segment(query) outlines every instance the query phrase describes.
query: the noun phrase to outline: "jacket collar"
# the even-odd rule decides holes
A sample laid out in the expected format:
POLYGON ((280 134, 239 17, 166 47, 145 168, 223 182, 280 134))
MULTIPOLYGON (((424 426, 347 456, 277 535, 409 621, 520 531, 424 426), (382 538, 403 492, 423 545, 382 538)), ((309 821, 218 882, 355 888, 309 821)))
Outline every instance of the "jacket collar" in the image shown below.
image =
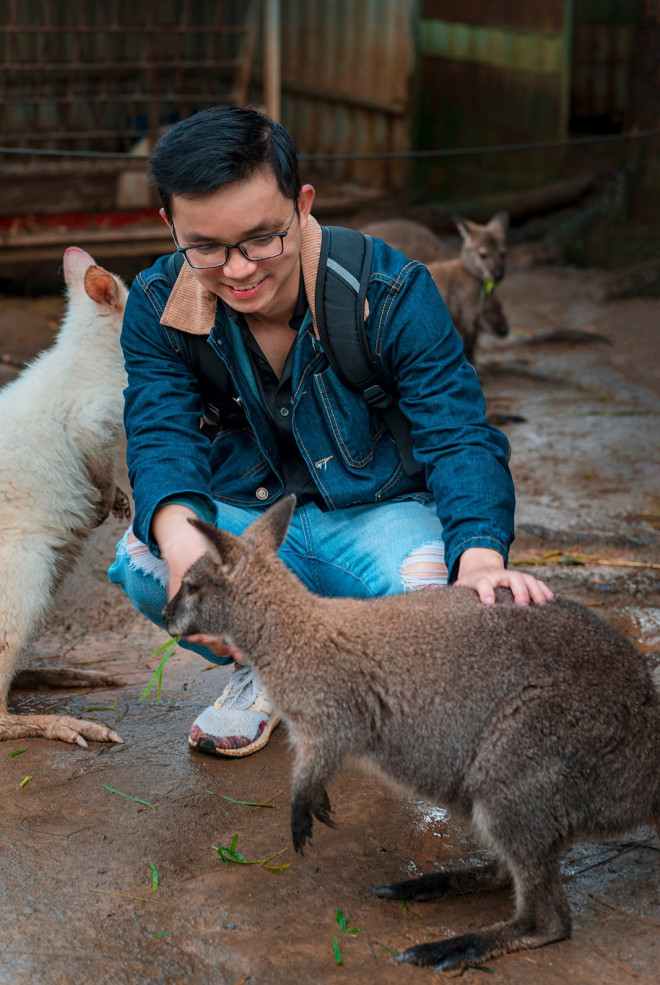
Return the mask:
MULTIPOLYGON (((161 324, 193 335, 209 335, 215 322, 218 297, 199 283, 189 265, 184 262, 160 319, 161 324)), ((301 265, 307 298, 313 320, 315 333, 318 337, 315 314, 315 288, 321 249, 322 231, 318 222, 310 215, 306 228, 302 231, 301 254, 301 265)))

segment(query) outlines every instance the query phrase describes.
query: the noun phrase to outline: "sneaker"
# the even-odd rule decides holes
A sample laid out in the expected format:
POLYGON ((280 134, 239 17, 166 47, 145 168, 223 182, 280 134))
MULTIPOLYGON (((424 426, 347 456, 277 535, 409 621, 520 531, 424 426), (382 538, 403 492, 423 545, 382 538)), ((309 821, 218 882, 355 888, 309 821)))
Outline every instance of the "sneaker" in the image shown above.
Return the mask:
POLYGON ((217 755, 238 757, 250 755, 266 745, 274 728, 279 724, 280 718, 273 713, 271 705, 264 696, 253 668, 236 664, 230 679, 221 696, 195 719, 189 734, 189 745, 196 750, 217 755))

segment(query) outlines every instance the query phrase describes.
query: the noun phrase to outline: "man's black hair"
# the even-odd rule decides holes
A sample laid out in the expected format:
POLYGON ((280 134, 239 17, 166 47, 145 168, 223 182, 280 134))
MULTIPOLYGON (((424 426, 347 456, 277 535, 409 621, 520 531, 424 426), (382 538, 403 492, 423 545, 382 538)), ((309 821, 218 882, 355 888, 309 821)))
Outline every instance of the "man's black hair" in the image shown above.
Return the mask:
POLYGON ((233 106, 216 106, 175 124, 160 137, 149 158, 149 178, 157 187, 165 213, 171 222, 171 201, 173 194, 201 198, 229 182, 246 180, 267 169, 273 172, 283 195, 296 203, 301 187, 295 148, 291 136, 280 124, 260 112, 233 106))

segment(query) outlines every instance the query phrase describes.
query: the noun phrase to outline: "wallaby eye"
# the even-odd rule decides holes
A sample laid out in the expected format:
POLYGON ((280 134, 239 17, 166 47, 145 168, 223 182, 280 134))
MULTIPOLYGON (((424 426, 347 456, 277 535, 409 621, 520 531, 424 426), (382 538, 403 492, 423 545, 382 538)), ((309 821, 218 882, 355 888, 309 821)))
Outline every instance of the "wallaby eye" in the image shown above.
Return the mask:
POLYGON ((485 251, 479 251, 479 257, 484 260, 488 258, 488 253, 485 251))
POLYGON ((182 583, 185 587, 188 593, 193 594, 199 591, 200 585, 194 581, 184 578, 182 583))

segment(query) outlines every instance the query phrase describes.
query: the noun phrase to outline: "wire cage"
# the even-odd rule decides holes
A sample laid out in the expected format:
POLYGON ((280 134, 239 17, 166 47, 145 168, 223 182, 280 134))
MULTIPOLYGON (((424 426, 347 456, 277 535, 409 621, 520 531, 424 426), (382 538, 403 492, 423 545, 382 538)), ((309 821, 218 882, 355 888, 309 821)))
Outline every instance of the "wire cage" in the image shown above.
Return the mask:
POLYGON ((246 104, 258 30, 254 2, 229 3, 188 0, 80 0, 75 4, 50 0, 8 0, 6 18, 0 28, 0 57, 3 67, 0 83, 0 122, 5 146, 126 153, 146 138, 152 138, 161 127, 214 103, 246 104))
POLYGON ((145 159, 158 133, 169 124, 217 103, 246 105, 253 99, 253 69, 259 34, 260 0, 80 0, 75 5, 63 0, 7 0, 0 8, 0 128, 3 150, 0 160, 0 257, 6 265, 18 256, 38 260, 58 255, 62 242, 76 231, 89 247, 97 244, 105 257, 161 252, 168 232, 156 216, 157 199, 146 178, 145 159), (135 224, 127 238, 124 225, 135 224))

